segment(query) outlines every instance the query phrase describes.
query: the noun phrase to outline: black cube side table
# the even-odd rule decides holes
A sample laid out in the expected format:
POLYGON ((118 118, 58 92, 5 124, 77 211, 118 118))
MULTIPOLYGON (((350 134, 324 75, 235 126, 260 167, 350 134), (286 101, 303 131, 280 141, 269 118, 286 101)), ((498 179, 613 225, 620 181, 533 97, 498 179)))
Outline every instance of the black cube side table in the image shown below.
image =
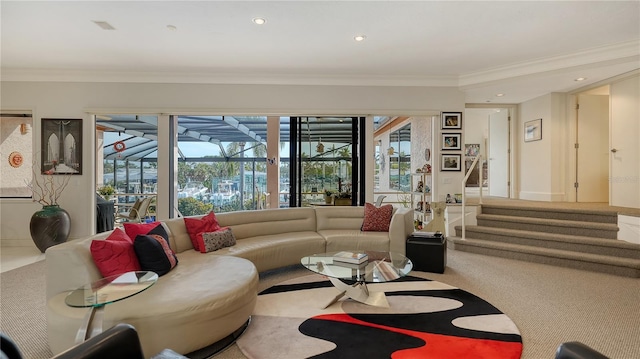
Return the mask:
POLYGON ((447 248, 446 238, 440 232, 415 232, 407 239, 406 246, 406 256, 412 261, 414 270, 438 273, 443 273, 446 267, 447 253, 446 246, 447 248))

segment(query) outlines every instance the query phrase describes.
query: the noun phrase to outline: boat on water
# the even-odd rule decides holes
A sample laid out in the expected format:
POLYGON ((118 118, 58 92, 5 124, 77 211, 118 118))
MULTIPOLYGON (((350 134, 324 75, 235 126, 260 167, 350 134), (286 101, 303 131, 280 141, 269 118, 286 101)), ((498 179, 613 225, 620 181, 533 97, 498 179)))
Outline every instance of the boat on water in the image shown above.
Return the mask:
POLYGON ((206 199, 204 198, 208 195, 209 189, 199 182, 188 182, 183 189, 179 190, 178 194, 178 198, 189 198, 187 197, 195 198, 199 200, 206 199))
POLYGON ((231 181, 227 180, 219 183, 218 184, 217 192, 211 193, 210 199, 213 204, 218 206, 228 204, 232 202, 240 197, 240 193, 237 189, 237 184, 231 181))

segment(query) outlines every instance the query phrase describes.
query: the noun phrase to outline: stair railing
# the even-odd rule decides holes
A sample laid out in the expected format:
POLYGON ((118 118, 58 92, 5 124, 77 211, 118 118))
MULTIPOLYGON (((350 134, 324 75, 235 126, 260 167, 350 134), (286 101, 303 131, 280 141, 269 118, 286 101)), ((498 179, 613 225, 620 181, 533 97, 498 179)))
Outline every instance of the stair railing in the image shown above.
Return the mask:
MULTIPOLYGON (((462 228, 462 239, 465 240, 465 229, 466 227, 465 222, 466 214, 465 210, 466 198, 466 184, 469 177, 474 168, 479 162, 482 163, 481 161, 482 155, 478 155, 474 160, 471 165, 462 181, 462 208, 461 206, 462 214, 461 222, 462 228)), ((483 171, 479 167, 479 204, 482 205, 482 197, 483 191, 482 193, 483 183, 483 171)))

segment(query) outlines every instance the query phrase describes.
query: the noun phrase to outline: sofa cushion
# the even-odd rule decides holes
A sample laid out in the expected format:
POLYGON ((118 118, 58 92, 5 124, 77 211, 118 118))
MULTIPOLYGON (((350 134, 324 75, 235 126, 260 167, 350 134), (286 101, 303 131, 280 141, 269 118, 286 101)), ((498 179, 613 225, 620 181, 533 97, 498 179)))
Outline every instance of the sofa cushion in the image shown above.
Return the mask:
POLYGON ((278 208, 259 210, 250 210, 220 213, 218 214, 217 218, 221 226, 225 227, 227 226, 231 227, 236 238, 240 241, 246 238, 251 238, 256 236, 286 234, 294 232, 299 232, 316 231, 316 218, 314 208, 306 207, 308 208, 278 208))
POLYGON ((203 243, 199 243, 201 253, 206 253, 218 250, 222 248, 232 246, 236 244, 236 239, 230 227, 224 227, 217 231, 211 232, 203 232, 201 238, 203 239, 203 243))
MULTIPOLYGON (((138 331, 145 358, 149 358, 168 347, 179 353, 188 353, 210 345, 228 336, 248 320, 252 313, 256 302, 259 277, 254 265, 246 260, 229 256, 220 256, 213 254, 203 255, 191 249, 177 255, 181 263, 167 274, 159 278, 157 282, 146 290, 125 300, 109 304, 105 312, 104 327, 106 328, 121 322, 126 322, 134 326, 138 331)), ((68 291, 57 294, 47 302, 47 326, 49 342, 54 353, 64 350, 73 345, 79 327, 83 325, 87 308, 71 308, 64 301, 68 291)))
POLYGON ((215 213, 212 211, 205 216, 201 218, 192 218, 184 217, 184 223, 191 240, 193 247, 197 250, 202 252, 201 244, 203 241, 202 234, 206 232, 214 232, 220 229, 220 226, 216 217, 215 213))
POLYGON ((122 224, 126 233, 133 241, 136 237, 141 234, 146 234, 150 231, 158 226, 161 222, 139 223, 130 223, 126 222, 122 224))
POLYGON ((167 273, 178 264, 178 260, 174 252, 170 247, 167 233, 163 226, 160 224, 146 234, 137 236, 133 244, 135 252, 139 260, 141 269, 147 271, 152 271, 161 276, 167 273))
POLYGON ((366 250, 389 251, 390 245, 390 238, 388 232, 374 232, 372 231, 364 232, 358 229, 354 230, 334 230, 324 230, 317 232, 326 240, 326 252, 352 250, 366 250))
POLYGON ((130 271, 137 271, 141 269, 140 265, 133 246, 133 241, 128 237, 126 233, 119 228, 115 228, 111 234, 105 240, 97 239, 91 241, 90 249, 92 257, 102 276, 105 277, 124 273, 130 271))
POLYGON ((317 220, 317 231, 334 229, 355 230, 360 231, 363 223, 364 211, 364 207, 362 206, 357 207, 345 206, 324 206, 315 208, 317 220))
MULTIPOLYGON (((283 234, 257 235, 253 237, 242 239, 236 236, 238 240, 236 245, 219 249, 215 254, 212 253, 207 255, 226 255, 235 256, 247 259, 254 263, 260 272, 291 265, 300 264, 300 259, 305 256, 316 253, 321 253, 325 252, 325 240, 317 232, 311 231, 306 231, 302 232, 294 232, 283 234)), ((234 235, 236 232, 235 228, 233 228, 234 235)))
POLYGON ((391 219, 393 212, 393 206, 389 204, 378 208, 374 205, 370 203, 365 203, 364 218, 362 226, 362 231, 371 231, 388 232, 391 219))

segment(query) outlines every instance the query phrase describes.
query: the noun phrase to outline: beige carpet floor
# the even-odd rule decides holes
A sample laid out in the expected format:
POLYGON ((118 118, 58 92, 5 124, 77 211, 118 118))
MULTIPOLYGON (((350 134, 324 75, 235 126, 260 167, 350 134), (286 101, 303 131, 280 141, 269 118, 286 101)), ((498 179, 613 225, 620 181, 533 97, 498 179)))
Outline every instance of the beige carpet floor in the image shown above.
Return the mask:
MULTIPOLYGON (((450 250, 445 274, 411 272, 416 276, 432 279, 455 286, 481 297, 495 306, 510 317, 518 327, 522 335, 524 344, 523 359, 535 359, 552 358, 558 345, 566 341, 582 341, 614 359, 640 358, 640 280, 541 264, 518 261, 450 250)), ((46 326, 44 290, 44 265, 37 263, 26 267, 6 272, 0 276, 0 329, 13 337, 25 353, 25 359, 48 359, 50 354, 46 348, 46 326)), ((261 274, 260 289, 265 289, 279 282, 311 273, 300 267, 290 267, 261 274)), ((235 344, 215 357, 222 359, 241 359, 246 358, 235 344)))

